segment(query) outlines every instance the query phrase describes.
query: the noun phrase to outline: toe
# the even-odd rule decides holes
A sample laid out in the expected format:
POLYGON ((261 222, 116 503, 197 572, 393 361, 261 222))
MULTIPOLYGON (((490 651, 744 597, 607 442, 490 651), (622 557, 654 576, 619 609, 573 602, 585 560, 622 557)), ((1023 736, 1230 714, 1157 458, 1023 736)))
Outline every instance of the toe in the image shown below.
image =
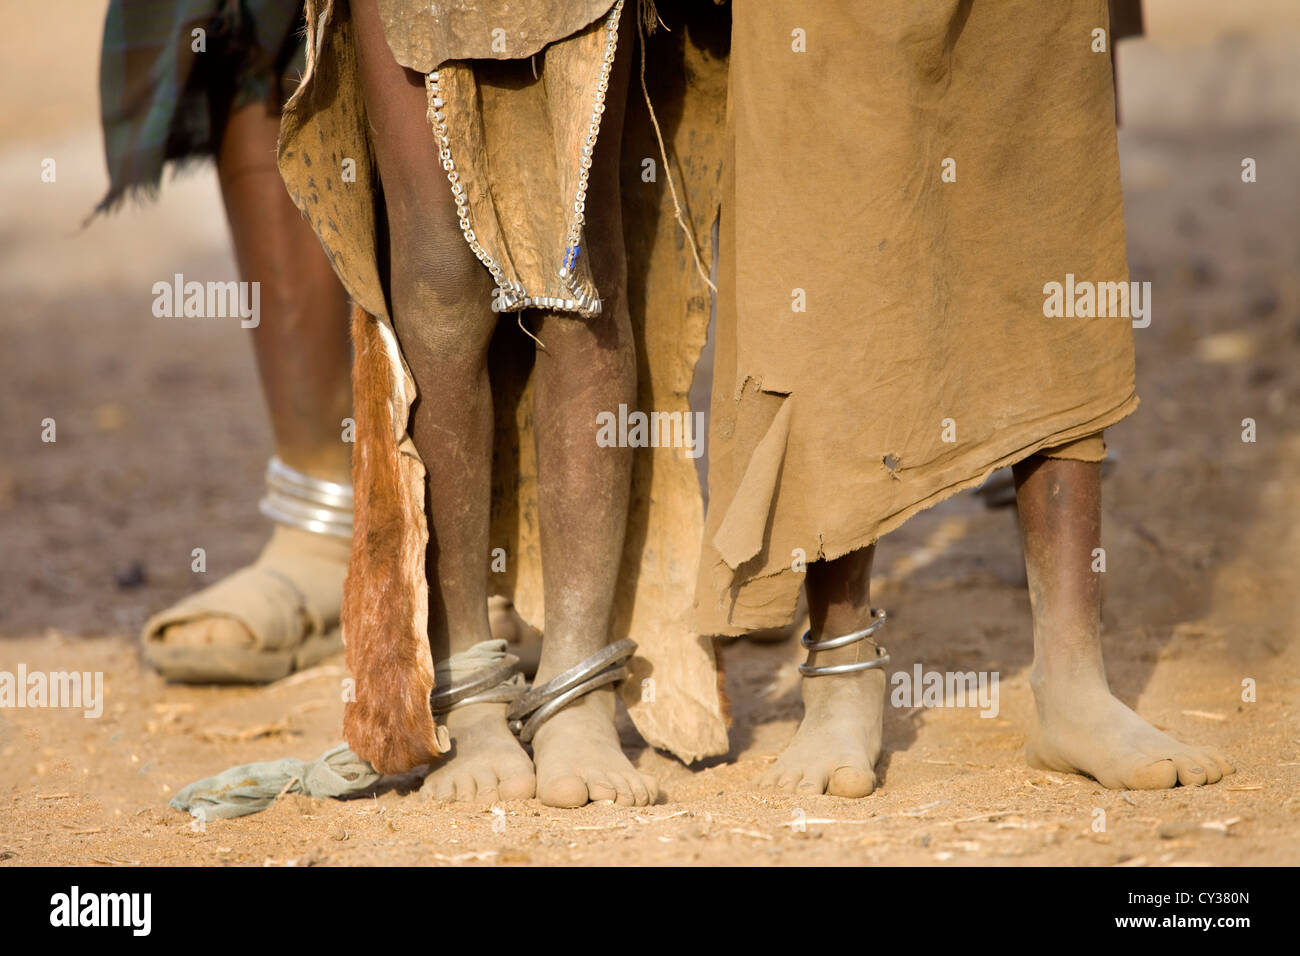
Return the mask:
POLYGON ((1124 779, 1124 784, 1127 789, 1147 790, 1172 788, 1178 782, 1178 772, 1173 760, 1164 759, 1136 765, 1124 779))
POLYGON ((793 793, 803 776, 802 770, 797 769, 792 770, 785 770, 781 775, 776 786, 780 790, 793 793))
POLYGON ((498 785, 498 792, 501 799, 506 801, 531 799, 534 795, 536 790, 536 777, 530 770, 505 776, 498 785))
POLYGON ((781 771, 775 766, 762 774, 758 779, 756 785, 761 789, 773 789, 778 785, 781 775, 781 771))
POLYGON ((427 793, 430 799, 438 801, 449 801, 455 798, 451 779, 446 774, 437 774, 427 779, 422 791, 427 793))
POLYGON ((477 789, 473 775, 463 774, 455 776, 453 783, 454 799, 460 802, 472 802, 475 798, 477 789))
POLYGON ((823 768, 809 768, 805 770, 795 789, 796 793, 803 795, 819 795, 825 793, 829 775, 823 768))
POLYGON ((1178 781, 1184 786, 1204 786, 1208 780, 1207 772, 1198 762, 1195 757, 1190 755, 1180 754, 1172 758, 1177 771, 1178 781))
POLYGON ((646 792, 646 798, 645 805, 650 806, 657 804, 659 796, 659 789, 657 784, 657 780, 653 777, 642 774, 637 774, 646 792))
POLYGON ((871 771, 858 766, 841 766, 831 774, 827 792, 835 796, 851 798, 858 798, 866 796, 873 792, 875 787, 875 777, 871 771))
POLYGON ((486 803, 496 802, 499 798, 498 781, 496 774, 489 769, 485 769, 474 772, 473 777, 475 788, 475 801, 486 803))
POLYGON ((202 648, 215 646, 235 647, 253 644, 253 639, 247 628, 233 619, 217 616, 212 616, 169 626, 162 631, 161 636, 163 643, 179 647, 202 648))
POLYGON ((612 801, 617 802, 620 794, 620 785, 608 774, 591 774, 587 776, 586 785, 591 802, 604 801, 612 801))
POLYGON ((1207 749, 1204 752, 1217 767, 1222 775, 1226 776, 1235 772, 1235 766, 1230 762, 1219 752, 1213 749, 1207 749))
POLYGON ((544 805, 560 808, 573 808, 582 806, 589 802, 588 784, 578 775, 565 775, 545 781, 539 780, 537 786, 537 796, 544 805))
POLYGON ((626 774, 612 772, 608 775, 615 792, 614 801, 616 805, 625 806, 634 806, 638 804, 634 788, 626 774))
POLYGON ((628 786, 636 806, 645 806, 649 804, 650 800, 650 796, 649 791, 641 775, 634 770, 631 770, 625 775, 628 786))
POLYGON ((1206 775, 1208 784, 1213 784, 1218 782, 1222 778, 1223 774, 1217 763, 1207 751, 1197 751, 1191 754, 1197 765, 1203 769, 1206 775))

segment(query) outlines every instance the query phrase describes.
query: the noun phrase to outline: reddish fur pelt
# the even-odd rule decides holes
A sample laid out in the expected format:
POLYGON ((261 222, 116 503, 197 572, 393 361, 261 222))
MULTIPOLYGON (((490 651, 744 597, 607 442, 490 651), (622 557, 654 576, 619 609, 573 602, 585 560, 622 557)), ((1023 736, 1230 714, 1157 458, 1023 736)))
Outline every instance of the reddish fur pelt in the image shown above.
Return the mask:
POLYGON ((426 634, 422 633, 428 608, 414 605, 426 592, 423 578, 422 501, 406 482, 412 465, 403 462, 394 434, 390 411, 391 383, 390 366, 377 320, 355 307, 352 320, 354 350, 353 385, 356 440, 353 455, 355 498, 354 533, 341 613, 348 667, 355 681, 355 699, 345 704, 344 735, 352 750, 383 773, 401 772, 431 761, 441 752, 428 699, 433 685, 433 662, 426 634))

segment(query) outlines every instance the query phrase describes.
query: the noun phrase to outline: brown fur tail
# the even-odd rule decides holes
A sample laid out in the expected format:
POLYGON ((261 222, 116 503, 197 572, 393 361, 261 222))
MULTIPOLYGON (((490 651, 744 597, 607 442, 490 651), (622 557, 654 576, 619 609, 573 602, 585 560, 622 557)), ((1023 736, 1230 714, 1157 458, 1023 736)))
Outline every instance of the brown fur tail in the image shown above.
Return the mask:
POLYGON ((404 461, 394 434, 389 401, 401 400, 392 394, 391 369, 378 320, 356 307, 351 321, 354 350, 353 385, 356 442, 352 458, 355 495, 354 531, 341 615, 348 667, 356 683, 354 698, 345 704, 344 735, 352 750, 383 773, 398 773, 431 761, 444 750, 439 744, 429 702, 434 679, 432 656, 423 624, 428 614, 423 562, 423 497, 412 474, 413 461, 404 461))

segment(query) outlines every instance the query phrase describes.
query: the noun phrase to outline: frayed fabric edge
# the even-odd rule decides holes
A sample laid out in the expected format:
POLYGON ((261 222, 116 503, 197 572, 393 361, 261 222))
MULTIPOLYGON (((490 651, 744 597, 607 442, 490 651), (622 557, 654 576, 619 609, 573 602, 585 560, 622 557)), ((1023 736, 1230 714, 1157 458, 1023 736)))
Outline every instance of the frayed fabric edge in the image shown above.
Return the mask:
MULTIPOLYGON (((974 475, 951 484, 881 521, 873 533, 856 535, 841 539, 821 531, 816 532, 818 552, 823 560, 832 560, 874 544, 917 514, 933 507, 963 491, 978 487, 999 469, 1016 464, 1046 448, 1052 448, 1113 426, 1136 410, 1140 402, 1135 392, 1112 411, 1083 424, 1064 429, 998 459, 974 475)), ((741 636, 754 630, 785 627, 794 622, 801 581, 793 583, 788 600, 768 602, 761 607, 747 608, 754 614, 742 622, 734 621, 709 629, 722 637, 741 636), (762 614, 766 609, 773 609, 770 614, 762 614)), ((724 559, 714 562, 712 572, 718 584, 719 607, 730 619, 746 607, 737 602, 746 584, 775 579, 799 573, 789 568, 749 576, 744 583, 737 585, 735 571, 724 559)))

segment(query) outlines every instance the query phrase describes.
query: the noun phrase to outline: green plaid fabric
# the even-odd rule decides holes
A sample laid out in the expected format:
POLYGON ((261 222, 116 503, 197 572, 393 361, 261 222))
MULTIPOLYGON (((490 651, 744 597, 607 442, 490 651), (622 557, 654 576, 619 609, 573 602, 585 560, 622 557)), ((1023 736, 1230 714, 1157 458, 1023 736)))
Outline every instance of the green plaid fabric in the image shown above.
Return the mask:
POLYGON ((244 104, 273 97, 283 103, 303 69, 303 0, 111 0, 105 22, 100 77, 101 111, 110 188, 96 211, 107 210, 128 194, 156 195, 165 164, 214 155, 229 111, 244 104), (196 50, 195 30, 203 30, 203 50, 196 50))

